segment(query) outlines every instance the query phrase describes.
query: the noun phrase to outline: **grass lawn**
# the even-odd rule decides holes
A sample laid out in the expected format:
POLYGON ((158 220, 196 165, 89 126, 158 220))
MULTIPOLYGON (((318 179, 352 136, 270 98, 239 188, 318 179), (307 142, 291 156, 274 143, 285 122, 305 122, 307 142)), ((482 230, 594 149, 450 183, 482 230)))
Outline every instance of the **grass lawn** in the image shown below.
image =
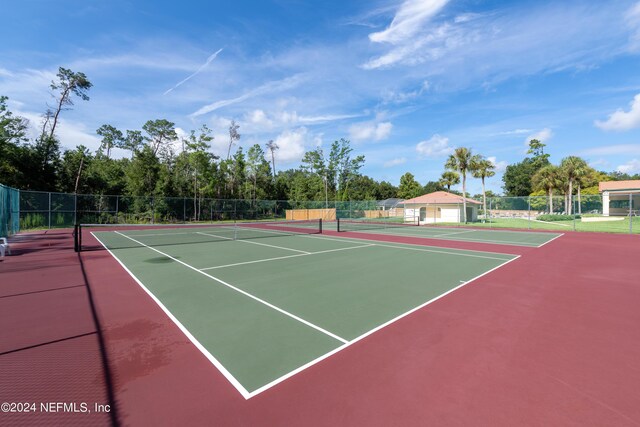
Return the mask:
MULTIPOLYGON (((582 222, 579 218, 575 221, 564 221, 542 222, 531 220, 516 218, 493 218, 486 222, 475 222, 469 225, 476 227, 501 228, 509 228, 539 230, 575 231, 598 232, 621 233, 629 233, 629 218, 625 218, 617 221, 589 222, 582 222)), ((640 217, 633 217, 631 226, 634 234, 640 234, 640 217)))

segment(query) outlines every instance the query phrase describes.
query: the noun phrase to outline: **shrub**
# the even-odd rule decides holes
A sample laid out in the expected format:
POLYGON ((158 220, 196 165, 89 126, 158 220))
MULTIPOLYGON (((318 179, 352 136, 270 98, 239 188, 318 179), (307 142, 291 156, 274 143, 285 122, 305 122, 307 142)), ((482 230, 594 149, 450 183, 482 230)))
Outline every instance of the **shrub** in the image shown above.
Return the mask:
POLYGON ((536 217, 537 220, 542 221, 550 221, 548 222, 557 221, 570 221, 574 219, 574 216, 576 219, 580 218, 580 215, 576 215, 550 214, 546 214, 544 215, 540 215, 536 217))

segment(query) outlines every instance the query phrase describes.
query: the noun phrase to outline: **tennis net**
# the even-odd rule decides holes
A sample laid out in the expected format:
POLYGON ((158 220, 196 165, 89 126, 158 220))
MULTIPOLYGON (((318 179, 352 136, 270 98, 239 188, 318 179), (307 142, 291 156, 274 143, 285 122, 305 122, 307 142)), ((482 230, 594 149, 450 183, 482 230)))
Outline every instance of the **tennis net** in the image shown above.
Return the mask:
POLYGON ((243 240, 287 236, 302 234, 317 234, 322 232, 322 219, 314 220, 288 220, 268 222, 245 222, 206 224, 158 224, 152 225, 130 224, 81 224, 76 226, 74 234, 74 245, 77 252, 90 250, 111 249, 122 249, 148 246, 152 247, 170 245, 193 244, 223 241, 243 240))
POLYGON ((337 232, 360 231, 380 229, 394 228, 412 226, 419 226, 417 219, 412 218, 408 219, 403 217, 391 217, 387 218, 365 218, 351 219, 339 218, 337 221, 337 232))

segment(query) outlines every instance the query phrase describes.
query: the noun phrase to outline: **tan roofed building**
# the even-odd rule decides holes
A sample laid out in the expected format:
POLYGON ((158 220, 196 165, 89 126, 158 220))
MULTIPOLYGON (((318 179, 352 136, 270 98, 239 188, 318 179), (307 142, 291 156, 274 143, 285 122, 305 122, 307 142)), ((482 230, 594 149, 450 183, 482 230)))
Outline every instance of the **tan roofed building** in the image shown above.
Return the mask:
POLYGON ((599 183, 599 190, 602 194, 603 202, 603 216, 617 216, 640 215, 640 180, 628 180, 626 181, 608 181, 599 183))
POLYGON ((463 201, 466 201, 467 206, 466 217, 466 221, 476 221, 478 217, 478 208, 482 203, 472 199, 443 191, 438 191, 404 201, 405 213, 405 220, 410 221, 415 221, 415 217, 419 219, 420 224, 447 223, 456 223, 464 221, 463 210, 463 201))

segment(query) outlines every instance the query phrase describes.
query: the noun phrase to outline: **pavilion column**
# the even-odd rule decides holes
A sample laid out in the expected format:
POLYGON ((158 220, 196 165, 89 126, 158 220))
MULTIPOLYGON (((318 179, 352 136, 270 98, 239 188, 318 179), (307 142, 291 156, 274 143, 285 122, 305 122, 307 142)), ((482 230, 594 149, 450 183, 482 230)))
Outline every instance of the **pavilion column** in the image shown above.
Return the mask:
POLYGON ((610 200, 608 191, 604 191, 602 194, 602 198, 603 198, 602 202, 603 210, 603 215, 605 216, 609 216, 609 206, 610 200))

